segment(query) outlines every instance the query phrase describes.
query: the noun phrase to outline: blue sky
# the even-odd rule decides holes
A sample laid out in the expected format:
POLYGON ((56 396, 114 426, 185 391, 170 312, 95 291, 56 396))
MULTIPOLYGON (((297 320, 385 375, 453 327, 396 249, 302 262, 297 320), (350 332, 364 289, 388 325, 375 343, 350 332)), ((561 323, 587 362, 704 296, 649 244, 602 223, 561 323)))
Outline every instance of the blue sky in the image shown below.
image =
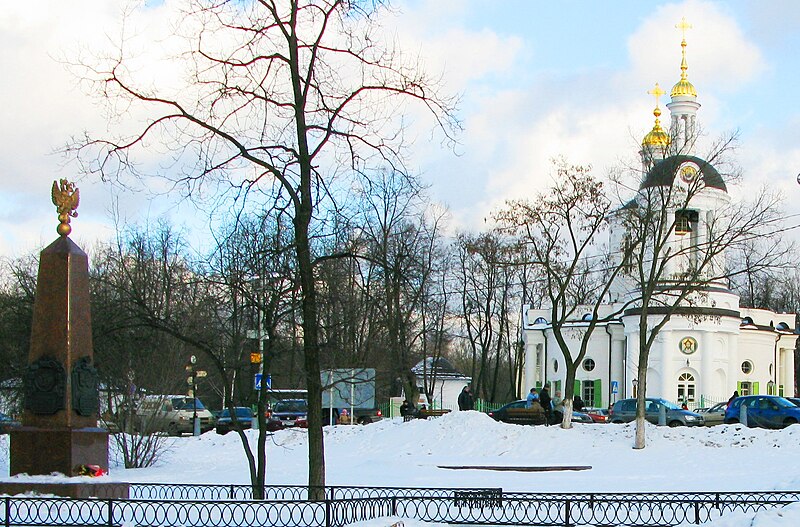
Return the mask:
MULTIPOLYGON (((794 181, 800 170, 800 111, 796 102, 800 76, 800 3, 793 0, 647 2, 643 1, 407 0, 394 3, 396 15, 383 18, 383 26, 408 51, 422 55, 430 71, 443 73, 447 89, 464 97, 459 113, 465 128, 455 154, 420 131, 411 162, 431 188, 431 197, 451 207, 453 228, 481 228, 492 209, 510 198, 530 197, 551 182, 550 159, 561 156, 574 163, 591 164, 599 177, 621 164, 635 162, 639 140, 653 125, 653 99, 645 93, 657 82, 667 91, 679 78, 681 33, 674 27, 683 15, 695 27, 687 32, 689 77, 698 90, 699 120, 708 141, 738 128, 741 140, 735 158, 745 174, 741 187, 730 191, 742 195, 763 183, 782 189, 790 208, 800 200, 800 186, 794 181)), ((0 64, 6 80, 0 87, 0 118, 5 124, 0 149, 2 185, 0 195, 0 254, 14 256, 37 250, 55 237, 56 216, 48 197, 54 178, 75 178, 76 168, 50 152, 84 129, 104 130, 106 120, 85 90, 55 57, 102 48, 110 35, 117 33, 123 0, 37 0, 29 3, 5 2, 0 9, 0 64)), ((80 181, 82 204, 73 237, 84 245, 114 234, 110 211, 114 201, 126 221, 153 221, 165 215, 178 222, 192 215, 190 206, 116 190, 95 181, 80 181)), ((145 27, 159 28, 177 0, 152 3, 137 14, 145 27)))

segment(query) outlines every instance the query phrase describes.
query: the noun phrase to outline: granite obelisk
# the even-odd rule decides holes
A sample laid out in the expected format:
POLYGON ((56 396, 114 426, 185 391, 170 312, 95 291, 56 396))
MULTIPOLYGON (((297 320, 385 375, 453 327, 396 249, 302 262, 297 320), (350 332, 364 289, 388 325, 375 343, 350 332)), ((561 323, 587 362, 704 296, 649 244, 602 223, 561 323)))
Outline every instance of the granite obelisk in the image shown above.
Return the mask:
POLYGON ((88 256, 68 237, 71 231, 70 218, 77 216, 80 191, 71 183, 63 179, 53 184, 52 199, 57 208, 59 223, 57 230, 60 237, 41 252, 33 316, 28 366, 23 380, 24 406, 21 428, 11 433, 10 454, 10 474, 50 474, 56 471, 70 476, 80 473, 83 467, 94 465, 108 471, 108 432, 97 427, 98 409, 98 380, 93 360, 88 263, 88 256))

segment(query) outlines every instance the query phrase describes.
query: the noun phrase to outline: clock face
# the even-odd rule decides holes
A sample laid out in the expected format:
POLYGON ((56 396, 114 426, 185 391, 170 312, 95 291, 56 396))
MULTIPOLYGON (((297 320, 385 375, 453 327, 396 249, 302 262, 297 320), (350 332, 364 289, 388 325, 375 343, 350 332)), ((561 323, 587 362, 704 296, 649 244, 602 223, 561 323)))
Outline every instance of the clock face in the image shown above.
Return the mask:
POLYGON ((686 162, 680 166, 678 170, 678 174, 681 180, 686 183, 691 183, 695 181, 698 175, 699 171, 699 167, 695 164, 690 162, 686 162))

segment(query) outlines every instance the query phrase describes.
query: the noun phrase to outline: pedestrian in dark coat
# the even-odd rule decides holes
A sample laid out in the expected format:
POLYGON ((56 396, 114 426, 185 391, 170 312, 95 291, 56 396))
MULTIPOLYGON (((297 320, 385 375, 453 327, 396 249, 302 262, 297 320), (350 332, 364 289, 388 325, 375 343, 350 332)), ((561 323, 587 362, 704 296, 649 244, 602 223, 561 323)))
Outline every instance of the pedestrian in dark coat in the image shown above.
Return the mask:
POLYGON ((573 410, 578 411, 582 411, 583 407, 584 407, 584 403, 582 399, 579 395, 575 394, 573 398, 573 410))
POLYGON ((545 424, 550 424, 552 417, 552 401, 551 397, 549 393, 549 389, 546 384, 542 389, 539 395, 539 401, 543 409, 545 416, 545 424))
POLYGON ((406 399, 400 406, 400 415, 404 418, 404 422, 410 420, 415 416, 416 410, 414 406, 411 402, 406 399))
POLYGON ((465 411, 466 410, 473 410, 474 404, 474 399, 469 386, 464 386, 458 398, 458 402, 459 410, 465 411))

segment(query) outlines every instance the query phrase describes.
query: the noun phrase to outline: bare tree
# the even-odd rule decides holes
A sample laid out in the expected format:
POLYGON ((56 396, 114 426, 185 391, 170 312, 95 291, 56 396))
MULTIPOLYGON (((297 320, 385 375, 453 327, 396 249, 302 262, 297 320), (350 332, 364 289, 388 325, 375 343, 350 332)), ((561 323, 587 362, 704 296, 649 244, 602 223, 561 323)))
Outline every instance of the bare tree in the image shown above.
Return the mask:
MULTIPOLYGON (((676 154, 661 161, 645 163, 646 172, 633 200, 620 210, 617 217, 633 251, 626 255, 626 277, 631 291, 635 291, 635 309, 628 313, 636 315, 638 339, 636 449, 645 448, 645 403, 649 354, 659 333, 673 316, 702 317, 690 308, 709 303, 708 290, 715 286, 725 287, 730 278, 745 272, 744 268, 731 267, 725 259, 727 253, 754 238, 770 239, 780 228, 779 198, 763 189, 747 201, 734 202, 727 194, 724 178, 713 165, 724 166, 723 155, 730 149, 731 137, 717 145, 705 161, 676 154), (716 204, 712 210, 697 212, 698 207, 708 209, 709 200, 716 204)), ((751 272, 774 265, 782 256, 775 252, 753 260, 740 262, 751 272)), ((727 178, 728 184, 736 179, 737 174, 731 171, 727 178)))
POLYGON ((509 387, 515 385, 505 383, 509 379, 503 372, 509 372, 512 365, 511 357, 517 348, 517 332, 512 325, 512 306, 521 300, 515 249, 508 237, 497 231, 474 235, 463 233, 458 236, 455 243, 458 296, 460 305, 458 311, 463 327, 469 358, 469 368, 472 378, 472 391, 478 396, 492 401, 501 400, 509 396, 509 387))
POLYGON ((408 103, 419 103, 447 133, 458 127, 453 118, 453 101, 437 97, 437 83, 420 72, 416 63, 405 60, 394 47, 384 45, 375 30, 383 2, 347 0, 260 0, 244 3, 233 1, 208 2, 197 0, 183 17, 177 31, 185 33, 189 45, 181 63, 189 68, 190 84, 179 90, 137 85, 135 69, 129 69, 125 47, 107 64, 93 65, 86 73, 112 105, 110 109, 144 107, 150 116, 139 131, 117 139, 84 139, 69 147, 84 161, 88 171, 111 179, 125 174, 143 178, 148 175, 134 160, 156 142, 169 152, 180 169, 171 175, 160 172, 197 199, 201 188, 217 192, 229 187, 241 196, 258 188, 273 206, 290 212, 301 293, 304 362, 309 401, 309 483, 313 497, 321 497, 325 479, 316 294, 312 237, 323 225, 315 220, 324 203, 335 209, 336 175, 367 176, 371 168, 385 166, 402 173, 405 141, 401 116, 408 103))
POLYGON ((616 264, 607 257, 608 252, 602 241, 608 230, 608 219, 614 207, 601 181, 592 176, 589 168, 569 165, 562 160, 556 163, 555 184, 534 201, 513 201, 496 215, 502 230, 515 236, 518 244, 526 248, 532 258, 528 263, 539 270, 552 333, 564 357, 566 374, 562 428, 571 428, 574 387, 577 369, 583 361, 595 330, 618 318, 627 306, 626 302, 614 304, 609 302, 609 292, 617 276, 622 271, 621 258, 616 264), (573 351, 569 343, 576 338, 580 345, 573 351), (592 315, 586 319, 580 318, 587 312, 592 315))

